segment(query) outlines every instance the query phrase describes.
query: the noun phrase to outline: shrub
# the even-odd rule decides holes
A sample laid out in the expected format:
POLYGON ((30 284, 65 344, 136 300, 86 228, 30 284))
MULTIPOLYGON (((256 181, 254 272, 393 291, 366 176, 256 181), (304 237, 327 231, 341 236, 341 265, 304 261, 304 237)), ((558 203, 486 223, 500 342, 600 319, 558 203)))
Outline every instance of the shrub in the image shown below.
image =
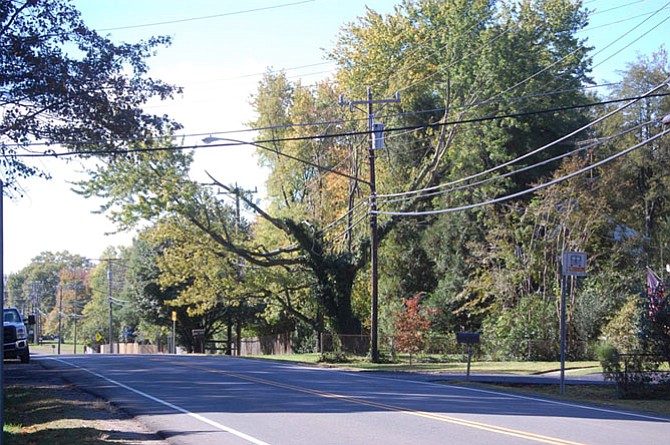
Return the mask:
POLYGON ((616 381, 617 374, 620 372, 619 355, 617 348, 613 345, 609 343, 600 343, 596 349, 596 354, 603 370, 603 375, 606 380, 612 381, 616 381))
POLYGON ((334 352, 326 352, 322 353, 317 361, 319 363, 348 363, 350 360, 345 353, 340 351, 334 352))

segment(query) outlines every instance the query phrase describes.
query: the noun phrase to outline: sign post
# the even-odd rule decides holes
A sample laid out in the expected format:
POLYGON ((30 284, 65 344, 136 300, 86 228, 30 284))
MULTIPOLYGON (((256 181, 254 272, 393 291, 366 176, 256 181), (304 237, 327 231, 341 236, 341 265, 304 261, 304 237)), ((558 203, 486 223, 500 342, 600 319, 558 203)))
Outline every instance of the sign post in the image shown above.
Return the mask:
POLYGON ((470 380, 470 374, 472 351, 472 345, 480 343, 480 333, 464 332, 456 332, 456 339, 458 344, 463 344, 467 345, 468 359, 467 365, 466 380, 468 383, 470 380))
POLYGON ((560 329, 561 333, 560 346, 560 394, 565 394, 565 367, 566 345, 566 311, 567 279, 568 276, 586 276, 586 271, 587 257, 585 252, 563 252, 562 257, 562 275, 561 298, 560 304, 561 308, 561 312, 560 329))

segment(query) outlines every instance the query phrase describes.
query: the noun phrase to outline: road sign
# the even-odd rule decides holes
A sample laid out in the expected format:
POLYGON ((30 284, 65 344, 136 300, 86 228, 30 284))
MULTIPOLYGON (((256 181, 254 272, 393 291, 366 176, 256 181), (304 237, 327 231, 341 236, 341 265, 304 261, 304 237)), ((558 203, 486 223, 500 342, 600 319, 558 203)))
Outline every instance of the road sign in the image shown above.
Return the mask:
POLYGON ((560 313, 560 388, 560 394, 565 394, 565 371, 566 349, 566 312, 567 284, 568 276, 586 276, 587 257, 585 252, 563 252, 562 259, 562 277, 561 290, 560 313))
POLYGON ((176 311, 172 311, 172 321, 177 321, 177 313, 176 311))
POLYGON ((205 329, 192 329, 192 335, 195 337, 200 336, 204 336, 205 334, 205 329))
POLYGON ((562 265, 562 272, 564 276, 586 276, 586 272, 587 258, 586 253, 582 252, 563 252, 562 265))
POLYGON ((100 332, 96 333, 96 337, 95 338, 97 342, 101 342, 103 339, 103 337, 100 332))

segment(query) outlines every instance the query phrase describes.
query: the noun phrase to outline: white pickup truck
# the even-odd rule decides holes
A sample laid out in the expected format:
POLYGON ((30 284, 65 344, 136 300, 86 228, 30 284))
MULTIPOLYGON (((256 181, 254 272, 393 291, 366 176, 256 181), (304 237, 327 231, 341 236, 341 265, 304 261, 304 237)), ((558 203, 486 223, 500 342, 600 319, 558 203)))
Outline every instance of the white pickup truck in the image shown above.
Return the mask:
MULTIPOLYGON (((19 311, 15 308, 4 308, 3 320, 4 342, 4 359, 20 359, 21 363, 29 363, 30 357, 28 341, 28 331, 19 311)), ((34 316, 30 315, 28 319, 28 324, 34 324, 34 316)))

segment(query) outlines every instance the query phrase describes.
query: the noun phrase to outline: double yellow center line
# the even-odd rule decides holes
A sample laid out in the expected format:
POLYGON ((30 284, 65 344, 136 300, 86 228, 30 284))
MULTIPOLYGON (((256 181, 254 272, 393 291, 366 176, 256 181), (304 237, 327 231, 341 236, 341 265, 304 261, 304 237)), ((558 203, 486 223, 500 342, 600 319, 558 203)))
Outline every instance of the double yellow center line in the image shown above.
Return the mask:
POLYGON ((242 380, 317 396, 328 399, 335 399, 354 404, 382 409, 388 411, 396 412, 467 427, 541 443, 555 445, 584 445, 584 444, 525 431, 518 430, 470 420, 463 419, 442 414, 404 408, 399 406, 367 400, 355 397, 312 389, 288 384, 248 375, 240 374, 228 371, 210 369, 202 366, 188 364, 181 362, 172 362, 180 365, 215 374, 220 374, 242 380))

